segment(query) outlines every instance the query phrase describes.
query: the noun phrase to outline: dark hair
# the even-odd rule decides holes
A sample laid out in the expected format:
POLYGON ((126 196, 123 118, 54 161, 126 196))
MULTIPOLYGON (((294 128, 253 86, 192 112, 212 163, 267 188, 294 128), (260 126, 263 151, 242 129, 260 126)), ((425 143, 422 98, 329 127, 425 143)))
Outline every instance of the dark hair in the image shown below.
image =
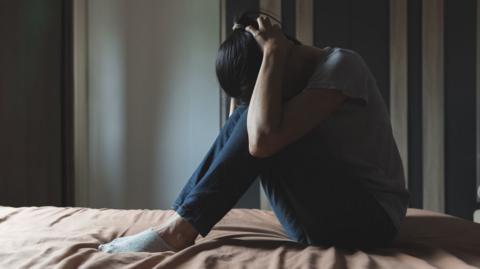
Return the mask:
MULTIPOLYGON (((219 47, 216 60, 216 74, 220 85, 225 92, 230 96, 239 99, 241 103, 249 103, 261 64, 262 60, 263 54, 253 35, 244 29, 243 27, 252 26, 258 29, 258 25, 256 20, 259 15, 265 15, 278 22, 274 17, 264 12, 243 11, 235 18, 234 22, 243 26, 234 30, 219 47)), ((297 45, 301 44, 299 41, 285 34, 286 37, 297 45)))

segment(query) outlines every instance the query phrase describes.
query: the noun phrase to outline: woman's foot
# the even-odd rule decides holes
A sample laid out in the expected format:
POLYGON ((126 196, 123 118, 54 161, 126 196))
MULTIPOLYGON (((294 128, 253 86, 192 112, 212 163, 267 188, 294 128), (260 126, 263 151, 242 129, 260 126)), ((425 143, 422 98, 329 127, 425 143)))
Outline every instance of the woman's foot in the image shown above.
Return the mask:
POLYGON ((98 250, 109 253, 132 252, 156 252, 173 251, 177 251, 170 246, 151 228, 144 231, 133 235, 121 237, 117 238, 112 241, 108 243, 99 245, 98 250))
POLYGON ((134 235, 117 238, 110 242, 105 244, 102 244, 97 248, 101 251, 109 253, 130 252, 155 252, 172 251, 176 252, 194 244, 195 239, 198 234, 194 228, 185 220, 176 213, 162 226, 156 226, 134 235))
POLYGON ((160 237, 170 246, 174 249, 178 251, 190 246, 194 244, 198 233, 190 223, 188 222, 175 212, 168 222, 160 226, 151 227, 153 230, 157 232, 160 237))

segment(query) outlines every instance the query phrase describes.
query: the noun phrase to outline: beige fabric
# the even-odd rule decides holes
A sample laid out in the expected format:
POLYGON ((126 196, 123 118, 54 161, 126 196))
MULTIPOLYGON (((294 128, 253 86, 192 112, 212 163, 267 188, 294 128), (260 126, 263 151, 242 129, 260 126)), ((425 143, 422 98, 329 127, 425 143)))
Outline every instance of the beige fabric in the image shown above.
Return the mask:
POLYGON ((234 209, 218 223, 206 238, 198 237, 195 245, 180 252, 148 253, 126 253, 110 254, 97 251, 96 248, 100 242, 107 242, 117 237, 137 233, 155 224, 161 223, 174 211, 152 210, 133 210, 97 209, 74 207, 65 208, 55 207, 0 207, 0 268, 155 268, 340 268, 445 268, 449 269, 476 268, 480 267, 480 224, 424 210, 409 209, 401 231, 393 248, 367 252, 357 251, 348 251, 332 247, 308 247, 299 245, 288 240, 279 223, 271 212, 252 209, 234 209))

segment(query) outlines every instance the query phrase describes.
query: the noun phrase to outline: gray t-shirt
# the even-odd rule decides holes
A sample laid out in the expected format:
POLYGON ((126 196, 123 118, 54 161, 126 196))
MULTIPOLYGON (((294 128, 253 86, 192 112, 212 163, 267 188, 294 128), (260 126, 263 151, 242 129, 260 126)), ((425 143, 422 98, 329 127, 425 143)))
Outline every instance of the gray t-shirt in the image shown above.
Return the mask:
POLYGON ((334 47, 325 47, 326 51, 308 82, 305 90, 337 89, 348 97, 344 104, 317 127, 313 131, 315 136, 322 140, 322 145, 328 145, 328 153, 317 152, 321 158, 333 157, 350 176, 361 179, 362 183, 373 195, 390 217, 397 230, 405 215, 409 199, 409 194, 405 187, 405 180, 402 163, 393 135, 388 111, 374 78, 362 57, 352 50, 334 47))

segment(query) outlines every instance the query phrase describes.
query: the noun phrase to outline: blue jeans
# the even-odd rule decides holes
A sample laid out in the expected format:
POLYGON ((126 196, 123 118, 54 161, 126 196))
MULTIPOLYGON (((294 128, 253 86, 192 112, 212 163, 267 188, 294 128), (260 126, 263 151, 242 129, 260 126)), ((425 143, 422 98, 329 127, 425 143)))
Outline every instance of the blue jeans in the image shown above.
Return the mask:
POLYGON ((318 178, 318 169, 335 169, 335 163, 331 160, 317 160, 308 157, 306 149, 309 139, 319 139, 307 135, 272 156, 265 158, 256 158, 249 154, 246 124, 248 105, 239 105, 226 122, 207 154, 186 184, 172 205, 172 209, 189 222, 202 236, 206 236, 214 225, 232 208, 258 176, 274 213, 290 239, 299 243, 309 245, 334 245, 347 248, 371 248, 387 246, 393 239, 397 232, 383 209, 366 189, 357 180, 346 177, 339 171, 336 178, 318 178))

